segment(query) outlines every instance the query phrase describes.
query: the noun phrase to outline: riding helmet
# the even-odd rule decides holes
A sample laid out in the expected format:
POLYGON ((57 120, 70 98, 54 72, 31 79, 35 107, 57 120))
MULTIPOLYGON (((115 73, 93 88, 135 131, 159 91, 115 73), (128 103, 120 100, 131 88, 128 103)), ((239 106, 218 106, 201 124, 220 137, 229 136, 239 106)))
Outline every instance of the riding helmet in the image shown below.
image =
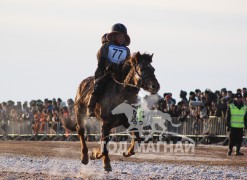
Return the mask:
POLYGON ((127 28, 125 27, 126 26, 120 23, 117 23, 113 25, 111 29, 111 32, 107 34, 107 40, 110 41, 114 41, 115 36, 119 33, 120 33, 124 34, 125 38, 125 42, 124 45, 127 46, 130 44, 130 38, 128 34, 127 33, 127 28))

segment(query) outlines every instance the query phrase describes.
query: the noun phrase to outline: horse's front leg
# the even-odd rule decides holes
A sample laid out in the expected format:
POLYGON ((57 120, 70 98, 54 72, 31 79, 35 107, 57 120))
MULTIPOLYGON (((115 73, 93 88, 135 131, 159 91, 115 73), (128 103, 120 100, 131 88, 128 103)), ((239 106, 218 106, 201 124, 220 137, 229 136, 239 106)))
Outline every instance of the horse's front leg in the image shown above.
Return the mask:
POLYGON ((107 147, 108 142, 110 141, 110 136, 109 138, 111 128, 110 125, 111 124, 107 124, 103 123, 101 131, 102 132, 101 141, 101 149, 93 149, 92 154, 90 157, 92 160, 99 159, 103 157, 103 166, 106 172, 107 171, 112 171, 112 168, 110 162, 109 153, 107 147))
POLYGON ((134 132, 131 132, 133 137, 135 138, 132 138, 130 147, 128 148, 127 153, 123 153, 124 158, 125 157, 129 157, 135 154, 135 151, 134 153, 136 143, 138 143, 138 146, 141 142, 141 137, 139 136, 139 132, 135 130, 134 132))
POLYGON ((101 152, 102 150, 103 160, 103 166, 106 172, 107 171, 112 171, 112 168, 110 162, 109 153, 107 147, 108 142, 110 141, 110 136, 109 138, 111 127, 110 129, 110 124, 107 124, 103 123, 102 128, 102 135, 101 142, 103 142, 103 146, 101 152))

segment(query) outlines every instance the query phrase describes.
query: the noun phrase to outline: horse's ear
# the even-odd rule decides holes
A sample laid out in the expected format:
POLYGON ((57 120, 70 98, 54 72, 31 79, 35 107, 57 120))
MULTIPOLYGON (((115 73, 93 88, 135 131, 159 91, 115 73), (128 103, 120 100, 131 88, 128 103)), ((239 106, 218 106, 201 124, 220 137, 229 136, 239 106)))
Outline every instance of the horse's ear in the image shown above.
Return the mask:
POLYGON ((137 64, 138 62, 139 64, 141 57, 141 55, 139 51, 136 53, 137 64))
POLYGON ((137 65, 141 55, 140 54, 139 50, 138 52, 134 53, 134 54, 131 59, 131 65, 135 65, 133 66, 137 65))
POLYGON ((153 58, 154 52, 151 56, 150 54, 150 60, 149 58, 150 62, 150 63, 154 61, 152 60, 153 58))

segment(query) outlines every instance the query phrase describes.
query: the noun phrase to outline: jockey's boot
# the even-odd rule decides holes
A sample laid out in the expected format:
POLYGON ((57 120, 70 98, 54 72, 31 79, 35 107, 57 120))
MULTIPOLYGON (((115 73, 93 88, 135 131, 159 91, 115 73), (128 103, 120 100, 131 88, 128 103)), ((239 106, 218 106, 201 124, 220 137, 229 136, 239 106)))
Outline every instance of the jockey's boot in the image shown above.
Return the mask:
POLYGON ((93 95, 91 95, 88 103, 87 112, 87 116, 91 117, 95 117, 94 109, 96 105, 97 99, 98 99, 97 96, 93 95))

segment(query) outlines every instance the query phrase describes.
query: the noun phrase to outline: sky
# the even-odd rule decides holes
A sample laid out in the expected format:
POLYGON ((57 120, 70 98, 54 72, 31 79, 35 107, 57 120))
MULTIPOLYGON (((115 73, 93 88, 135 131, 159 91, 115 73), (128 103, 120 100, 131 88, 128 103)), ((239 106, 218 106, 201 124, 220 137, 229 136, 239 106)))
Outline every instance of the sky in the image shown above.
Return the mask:
MULTIPOLYGON (((179 95, 181 89, 189 92, 198 89, 204 90, 208 88, 214 91, 224 87, 235 92, 237 88, 247 87, 247 1, 243 0, 157 0, 153 1, 145 0, 127 0, 123 1, 109 0, 36 0, 0 0, 0 102, 11 100, 16 101, 29 101, 33 99, 60 98, 65 101, 69 98, 74 98, 80 82, 87 77, 93 75, 97 65, 96 53, 101 46, 101 37, 105 32, 110 32, 113 24, 122 23, 127 27, 131 42, 129 47, 132 53, 139 51, 154 54, 153 61, 156 76, 161 86, 159 93, 161 95, 166 92, 171 92, 176 100, 180 100, 179 95)), ((140 95, 149 94, 141 90, 140 95)))

